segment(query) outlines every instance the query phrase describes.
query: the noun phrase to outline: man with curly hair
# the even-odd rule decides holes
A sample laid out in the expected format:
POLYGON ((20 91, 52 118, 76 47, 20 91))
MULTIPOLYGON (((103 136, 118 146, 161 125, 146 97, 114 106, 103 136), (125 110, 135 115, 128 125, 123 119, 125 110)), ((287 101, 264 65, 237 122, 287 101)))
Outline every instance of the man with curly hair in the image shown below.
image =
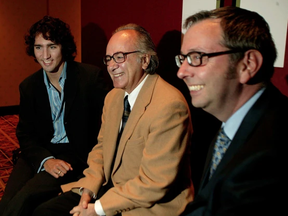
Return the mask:
POLYGON ((102 109, 107 90, 100 68, 93 66, 73 61, 76 55, 76 45, 69 26, 59 19, 48 16, 33 24, 25 38, 27 47, 25 52, 41 65, 41 69, 24 80, 19 86, 20 94, 20 106, 19 121, 16 132, 20 145, 21 155, 16 164, 7 183, 4 195, 0 203, 0 215, 18 216, 23 215, 31 215, 35 207, 47 200, 58 195, 61 191, 60 185, 79 179, 87 165, 86 161, 89 152, 95 144, 100 126, 102 109))

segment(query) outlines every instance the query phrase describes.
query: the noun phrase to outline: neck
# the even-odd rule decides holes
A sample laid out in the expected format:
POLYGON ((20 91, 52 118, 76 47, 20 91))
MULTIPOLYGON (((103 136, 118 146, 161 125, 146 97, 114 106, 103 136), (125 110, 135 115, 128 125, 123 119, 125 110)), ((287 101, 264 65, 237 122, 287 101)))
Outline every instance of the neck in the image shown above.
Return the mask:
POLYGON ((236 96, 235 94, 233 98, 230 98, 229 103, 222 109, 216 114, 214 114, 210 113, 213 115, 220 120, 220 121, 225 122, 238 110, 250 99, 264 86, 261 84, 250 85, 244 84, 243 87, 236 96))

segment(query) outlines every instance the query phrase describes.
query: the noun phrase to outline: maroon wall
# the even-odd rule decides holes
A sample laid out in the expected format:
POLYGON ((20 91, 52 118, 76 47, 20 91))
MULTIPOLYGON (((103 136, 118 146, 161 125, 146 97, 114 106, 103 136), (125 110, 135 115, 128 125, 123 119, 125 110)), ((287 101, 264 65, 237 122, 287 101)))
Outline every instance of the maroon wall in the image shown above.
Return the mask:
MULTIPOLYGON (((174 57, 180 50, 181 39, 182 7, 182 0, 146 0, 145 2, 141 1, 118 1, 113 0, 103 1, 98 1, 82 0, 81 6, 82 28, 82 61, 100 66, 105 70, 105 68, 102 62, 102 58, 105 53, 106 44, 110 37, 113 30, 114 30, 121 25, 129 23, 136 23, 141 25, 149 31, 153 40, 158 47, 158 52, 160 59, 160 75, 165 76, 168 81, 175 82, 175 85, 183 85, 177 81, 176 73, 177 69, 174 63, 174 57)), ((282 92, 288 96, 288 56, 286 54, 284 68, 275 68, 275 73, 272 79, 272 81, 282 92)), ((224 0, 224 6, 232 5, 233 0, 224 0)), ((288 41, 286 44, 286 51, 288 48, 288 41)))
MULTIPOLYGON (((182 6, 182 0, 156 0, 134 1, 117 1, 113 0, 101 1, 96 1, 82 0, 82 62, 96 64, 106 70, 102 62, 102 58, 105 54, 106 44, 111 35, 112 31, 121 25, 133 22, 141 25, 149 31, 153 40, 157 46, 157 50, 160 61, 159 71, 158 72, 162 77, 175 86, 181 91, 189 102, 191 112, 194 134, 193 132, 191 151, 191 166, 193 182, 196 189, 200 183, 193 176, 200 176, 202 172, 202 168, 199 164, 204 164, 205 158, 201 156, 206 154, 209 144, 217 131, 221 123, 215 118, 201 109, 194 108, 190 102, 190 96, 188 90, 183 81, 179 79, 176 75, 178 69, 175 63, 174 56, 180 52, 181 40, 182 6)), ((285 94, 288 96, 288 60, 286 55, 285 65, 286 69, 276 68, 275 75, 273 79, 274 84, 285 94)), ((232 5, 233 0, 225 0, 224 6, 232 5)), ((108 81, 110 79, 106 73, 108 81)))

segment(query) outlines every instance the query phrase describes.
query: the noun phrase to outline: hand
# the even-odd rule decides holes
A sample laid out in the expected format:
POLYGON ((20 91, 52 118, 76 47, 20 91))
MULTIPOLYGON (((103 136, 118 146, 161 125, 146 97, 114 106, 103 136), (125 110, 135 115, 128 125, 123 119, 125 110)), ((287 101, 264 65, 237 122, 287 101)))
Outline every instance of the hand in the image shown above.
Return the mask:
POLYGON ((52 175, 52 176, 56 178, 63 177, 69 170, 73 170, 72 166, 68 163, 62 160, 58 159, 48 159, 44 164, 45 171, 52 175))
POLYGON ((70 214, 73 214, 73 216, 97 216, 97 215, 94 208, 94 204, 89 204, 89 203, 91 200, 91 191, 85 188, 84 187, 83 191, 79 204, 79 205, 74 207, 70 212, 70 214))
POLYGON ((94 204, 90 203, 89 203, 86 209, 85 209, 80 205, 74 207, 70 212, 70 214, 73 214, 73 216, 98 216, 100 215, 96 214, 94 207, 94 204))

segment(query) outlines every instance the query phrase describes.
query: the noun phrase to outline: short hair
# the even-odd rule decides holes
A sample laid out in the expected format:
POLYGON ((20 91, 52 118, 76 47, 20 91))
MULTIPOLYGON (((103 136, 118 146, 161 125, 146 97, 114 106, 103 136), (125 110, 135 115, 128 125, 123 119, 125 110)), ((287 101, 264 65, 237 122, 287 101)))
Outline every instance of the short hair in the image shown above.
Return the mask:
POLYGON ((64 61, 74 60, 77 54, 77 50, 73 35, 71 34, 70 26, 62 21, 58 18, 54 18, 50 16, 45 16, 40 20, 32 25, 28 32, 24 37, 26 46, 26 52, 29 56, 33 56, 35 61, 37 62, 34 51, 35 38, 37 35, 42 34, 44 39, 50 40, 56 44, 61 45, 62 47, 61 51, 64 61))
POLYGON ((113 35, 118 32, 124 30, 135 30, 137 33, 138 37, 136 42, 136 46, 142 53, 146 53, 150 55, 151 55, 150 63, 149 64, 145 71, 150 74, 152 74, 156 73, 156 69, 157 69, 159 65, 159 61, 156 50, 156 47, 151 38, 150 34, 141 26, 136 24, 131 23, 119 27, 114 31, 113 35))
MULTIPOLYGON (((185 22, 183 27, 187 29, 191 27, 195 23, 203 20, 210 19, 221 19, 220 24, 222 28, 223 32, 223 41, 221 41, 222 45, 230 49, 239 49, 245 51, 252 49, 256 49, 261 53, 263 58, 263 62, 261 67, 257 73, 255 77, 253 77, 249 83, 252 84, 262 82, 269 82, 274 72, 274 63, 277 57, 277 51, 271 35, 269 25, 262 16, 255 12, 240 8, 236 7, 229 6, 216 9, 209 11, 201 11, 187 18, 185 22)), ((231 61, 234 63, 239 61, 244 57, 244 53, 236 53, 231 55, 231 61)))

